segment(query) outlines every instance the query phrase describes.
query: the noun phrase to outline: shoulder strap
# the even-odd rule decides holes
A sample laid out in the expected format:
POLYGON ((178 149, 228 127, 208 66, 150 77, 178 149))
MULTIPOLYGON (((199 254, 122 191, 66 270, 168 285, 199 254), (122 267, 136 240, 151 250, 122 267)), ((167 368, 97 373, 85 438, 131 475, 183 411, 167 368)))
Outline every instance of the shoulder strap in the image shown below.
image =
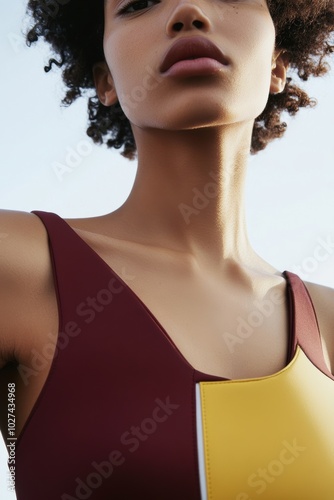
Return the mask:
POLYGON ((304 283, 296 274, 286 271, 283 273, 287 280, 287 290, 290 314, 290 330, 292 334, 290 349, 290 359, 292 359, 298 344, 310 360, 317 368, 334 381, 334 377, 328 369, 324 358, 319 327, 314 307, 308 291, 304 283))

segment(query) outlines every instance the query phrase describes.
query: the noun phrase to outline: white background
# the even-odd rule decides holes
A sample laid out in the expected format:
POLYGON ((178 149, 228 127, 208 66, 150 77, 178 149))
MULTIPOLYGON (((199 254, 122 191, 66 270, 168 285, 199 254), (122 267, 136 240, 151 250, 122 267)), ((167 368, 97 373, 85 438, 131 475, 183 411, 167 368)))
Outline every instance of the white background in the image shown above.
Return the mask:
MULTIPOLYGON (((4 2, 0 9, 1 103, 1 124, 0 137, 1 149, 0 208, 29 211, 36 209, 55 212, 64 217, 83 217, 108 213, 122 204, 131 190, 137 164, 121 157, 118 152, 92 145, 85 135, 86 101, 78 102, 70 108, 60 108, 59 103, 62 96, 62 84, 57 71, 47 75, 43 71, 48 52, 45 46, 26 48, 22 34, 24 13, 26 1, 18 0, 14 2, 4 2), (72 150, 79 151, 75 167, 61 177, 55 173, 55 164, 66 164, 66 158, 72 150)), ((334 241, 334 135, 334 75, 309 83, 306 88, 319 101, 316 110, 303 110, 295 120, 289 120, 289 129, 285 138, 250 160, 247 189, 248 223, 250 238, 259 254, 280 270, 287 269, 298 273, 303 279, 334 287, 334 251, 329 247, 324 261, 320 262, 314 257, 317 246, 324 241, 334 241)), ((16 498, 6 488, 6 458, 4 445, 0 439, 0 498, 7 500, 16 498)))

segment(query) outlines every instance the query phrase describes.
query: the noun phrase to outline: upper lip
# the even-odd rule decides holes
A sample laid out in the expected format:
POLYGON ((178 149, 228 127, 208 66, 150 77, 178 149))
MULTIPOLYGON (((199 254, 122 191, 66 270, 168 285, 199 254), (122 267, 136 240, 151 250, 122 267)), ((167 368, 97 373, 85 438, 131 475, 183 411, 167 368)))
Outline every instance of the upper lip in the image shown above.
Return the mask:
POLYGON ((160 72, 165 72, 175 63, 182 60, 193 59, 204 57, 206 57, 214 59, 225 65, 229 63, 228 62, 225 56, 215 44, 208 39, 201 36, 197 36, 195 37, 191 37, 181 38, 176 41, 167 52, 160 67, 160 72))

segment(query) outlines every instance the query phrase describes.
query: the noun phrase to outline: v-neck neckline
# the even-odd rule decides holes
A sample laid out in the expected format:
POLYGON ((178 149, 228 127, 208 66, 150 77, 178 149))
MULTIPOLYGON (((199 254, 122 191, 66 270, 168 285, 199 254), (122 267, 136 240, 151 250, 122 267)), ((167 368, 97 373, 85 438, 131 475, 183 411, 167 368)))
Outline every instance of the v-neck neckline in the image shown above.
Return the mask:
MULTIPOLYGON (((68 222, 57 214, 54 214, 60 219, 85 247, 97 261, 101 263, 111 275, 121 283, 124 288, 136 301, 141 306, 164 337, 172 346, 176 355, 180 358, 181 362, 190 370, 194 373, 194 378, 198 381, 223 381, 242 380, 240 379, 232 379, 200 371, 191 364, 176 345, 166 330, 149 308, 137 294, 119 275, 86 241, 82 238, 68 222)), ((279 371, 269 375, 261 377, 256 377, 256 379, 267 378, 276 375, 287 368, 293 359, 292 350, 294 333, 292 317, 292 306, 289 294, 287 293, 289 281, 286 270, 280 275, 285 281, 285 295, 287 299, 288 327, 288 339, 287 358, 286 365, 279 371)), ((252 380, 254 377, 249 377, 243 380, 252 380)))

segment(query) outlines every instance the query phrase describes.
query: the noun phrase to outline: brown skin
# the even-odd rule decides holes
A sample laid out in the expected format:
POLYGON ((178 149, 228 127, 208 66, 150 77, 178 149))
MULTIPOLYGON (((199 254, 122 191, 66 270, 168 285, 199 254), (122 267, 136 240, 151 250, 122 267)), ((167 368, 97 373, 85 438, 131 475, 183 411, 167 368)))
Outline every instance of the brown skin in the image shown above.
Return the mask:
MULTIPOLYGON (((145 303, 168 333, 187 361, 198 370, 229 378, 244 378, 270 375, 285 367, 287 351, 287 313, 285 304, 276 306, 272 315, 242 344, 232 354, 223 338, 224 332, 235 333, 237 317, 246 318, 254 309, 254 301, 270 296, 273 290, 285 293, 285 283, 280 273, 257 255, 248 242, 244 211, 244 182, 253 122, 265 105, 269 92, 280 92, 284 87, 287 63, 283 52, 274 50, 275 32, 265 1, 241 1, 235 9, 235 2, 208 3, 201 1, 165 1, 126 17, 116 16, 116 0, 106 3, 105 51, 107 64, 101 63, 94 68, 96 84, 101 101, 108 105, 121 100, 144 81, 148 65, 157 77, 163 56, 175 40, 184 36, 201 35, 216 43, 230 59, 231 65, 218 74, 191 78, 163 78, 138 106, 127 109, 138 148, 138 172, 130 197, 118 210, 105 216, 67 221, 75 230, 123 279, 145 303), (216 182, 216 194, 205 209, 192 216, 187 224, 180 210, 181 203, 193 206, 193 187, 203 192, 209 182, 216 182)), ((47 378, 51 362, 24 385, 11 361, 30 367, 33 349, 42 352, 51 335, 56 342, 58 327, 58 314, 47 237, 41 221, 33 214, 4 211, 0 213, 1 232, 9 235, 1 243, 0 272, 0 359, 2 388, 1 401, 5 400, 7 381, 17 383, 17 434, 21 430, 47 378)), ((328 366, 334 371, 333 290, 308 283, 318 316, 328 366)), ((7 416, 5 411, 1 417, 1 427, 5 434, 7 416)))

